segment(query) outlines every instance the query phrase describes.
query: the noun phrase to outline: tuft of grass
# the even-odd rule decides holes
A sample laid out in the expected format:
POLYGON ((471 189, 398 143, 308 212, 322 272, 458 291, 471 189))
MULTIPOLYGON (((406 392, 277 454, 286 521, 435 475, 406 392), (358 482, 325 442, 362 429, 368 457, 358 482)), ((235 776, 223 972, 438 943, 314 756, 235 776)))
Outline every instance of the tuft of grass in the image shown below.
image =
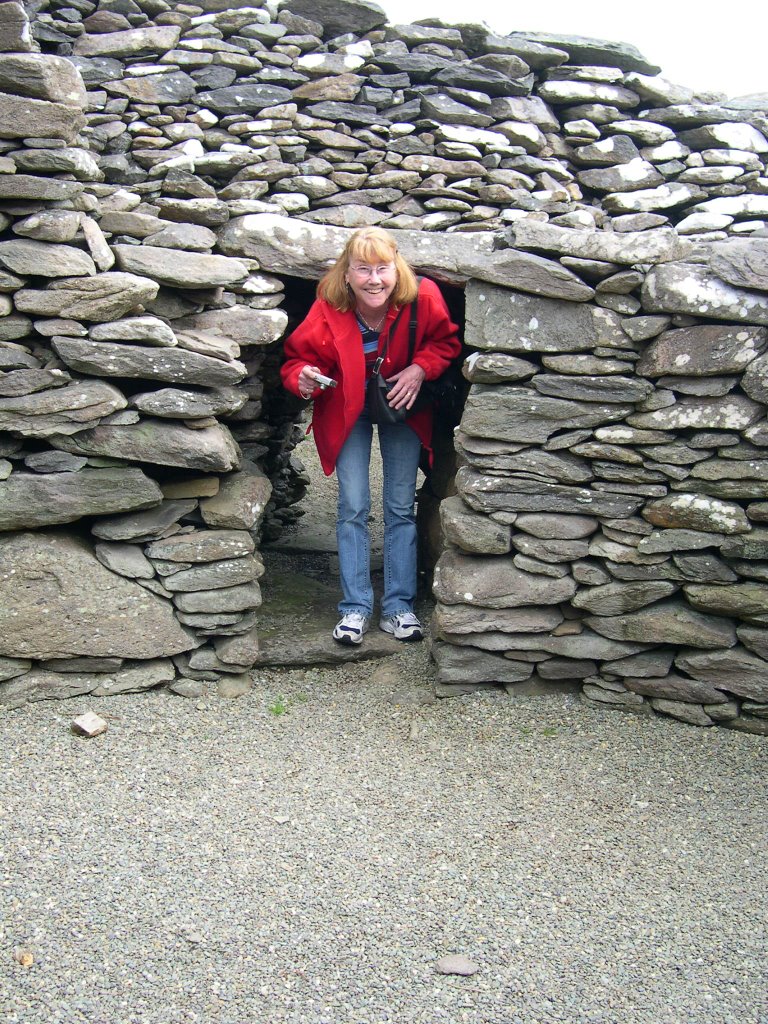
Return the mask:
POLYGON ((268 705, 268 710, 273 716, 278 717, 288 713, 288 704, 284 697, 278 695, 272 703, 268 705))
POLYGON ((308 698, 305 694, 301 693, 289 699, 279 694, 267 707, 268 712, 277 718, 288 713, 293 705, 306 703, 308 698))

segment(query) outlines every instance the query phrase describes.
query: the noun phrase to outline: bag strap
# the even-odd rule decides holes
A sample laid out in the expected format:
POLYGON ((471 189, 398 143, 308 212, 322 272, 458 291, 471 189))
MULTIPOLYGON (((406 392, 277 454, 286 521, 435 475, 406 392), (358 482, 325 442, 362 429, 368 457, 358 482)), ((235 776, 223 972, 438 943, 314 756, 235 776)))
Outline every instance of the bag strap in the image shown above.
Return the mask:
POLYGON ((373 365, 372 374, 374 376, 379 372, 384 361, 391 336, 400 318, 406 307, 401 307, 396 317, 392 323, 389 329, 384 347, 373 365))
MULTIPOLYGON (((408 366, 412 363, 415 350, 416 337, 418 322, 418 291, 417 296, 411 306, 411 311, 409 323, 409 335, 408 366)), ((420 276, 417 280, 418 287, 420 288, 422 279, 420 276)))

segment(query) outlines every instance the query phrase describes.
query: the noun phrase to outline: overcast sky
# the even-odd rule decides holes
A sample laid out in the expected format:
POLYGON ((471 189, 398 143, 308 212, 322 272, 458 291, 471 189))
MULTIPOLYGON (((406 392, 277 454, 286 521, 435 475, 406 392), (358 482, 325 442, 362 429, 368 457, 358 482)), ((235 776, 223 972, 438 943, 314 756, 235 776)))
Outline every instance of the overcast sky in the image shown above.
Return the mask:
POLYGON ((644 0, 640 4, 623 0, 541 0, 537 3, 519 4, 512 0, 375 0, 387 13, 391 24, 412 22, 422 18, 437 17, 447 23, 485 23, 502 35, 512 31, 543 31, 586 36, 630 43, 639 49, 647 59, 661 67, 663 78, 695 89, 723 92, 732 97, 760 92, 768 94, 768 0, 740 0, 715 4, 688 0, 644 0))

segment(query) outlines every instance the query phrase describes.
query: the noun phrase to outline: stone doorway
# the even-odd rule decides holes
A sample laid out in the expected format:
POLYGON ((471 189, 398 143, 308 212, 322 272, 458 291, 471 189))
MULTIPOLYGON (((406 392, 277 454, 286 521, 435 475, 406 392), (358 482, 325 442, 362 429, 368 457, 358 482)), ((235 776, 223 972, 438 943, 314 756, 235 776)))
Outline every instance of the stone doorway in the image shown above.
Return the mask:
MULTIPOLYGON (((324 477, 311 434, 306 433, 311 417, 311 408, 295 400, 281 388, 278 371, 283 349, 279 345, 271 369, 268 403, 271 421, 279 426, 279 434, 293 446, 288 456, 284 451, 284 468, 275 467, 277 477, 290 478, 285 490, 292 501, 276 511, 271 534, 264 537, 261 550, 267 569, 263 584, 264 603, 260 616, 260 648, 271 664, 323 664, 388 656, 403 647, 384 635, 372 630, 361 649, 348 649, 332 642, 329 635, 335 621, 339 590, 335 530, 337 491, 336 476, 324 477)), ((436 420, 433 442, 434 459, 431 471, 425 461, 417 482, 417 520, 419 535, 419 590, 416 608, 425 624, 432 614, 431 577, 443 541, 438 518, 440 500, 454 491, 452 483, 456 468, 452 426, 436 420)), ((371 552, 374 589, 380 595, 383 548, 382 485, 377 435, 374 431, 371 465, 371 552)), ((305 317, 315 296, 316 282, 285 277, 285 309, 289 317, 286 335, 305 317)), ((464 330, 464 289, 439 283, 462 341, 464 330)))

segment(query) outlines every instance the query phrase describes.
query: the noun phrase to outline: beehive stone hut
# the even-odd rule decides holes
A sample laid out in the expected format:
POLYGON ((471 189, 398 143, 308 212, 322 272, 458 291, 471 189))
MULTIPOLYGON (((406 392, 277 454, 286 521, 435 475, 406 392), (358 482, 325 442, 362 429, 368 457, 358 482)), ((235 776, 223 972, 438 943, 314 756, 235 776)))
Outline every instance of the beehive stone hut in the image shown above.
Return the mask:
POLYGON ((439 439, 459 470, 435 474, 424 530, 443 547, 434 572, 434 651, 442 693, 466 683, 580 685, 585 701, 764 733, 768 724, 768 94, 731 100, 669 83, 633 46, 599 40, 517 32, 502 37, 478 25, 388 24, 381 8, 364 0, 175 3, 170 0, 11 0, 0 4, 0 701, 9 706, 48 696, 129 691, 220 675, 243 676, 259 661, 260 544, 277 534, 306 485, 296 458, 298 403, 277 386, 282 337, 309 303, 314 283, 354 227, 377 223, 394 232, 407 259, 443 285, 462 315, 468 395, 460 426, 439 439))

